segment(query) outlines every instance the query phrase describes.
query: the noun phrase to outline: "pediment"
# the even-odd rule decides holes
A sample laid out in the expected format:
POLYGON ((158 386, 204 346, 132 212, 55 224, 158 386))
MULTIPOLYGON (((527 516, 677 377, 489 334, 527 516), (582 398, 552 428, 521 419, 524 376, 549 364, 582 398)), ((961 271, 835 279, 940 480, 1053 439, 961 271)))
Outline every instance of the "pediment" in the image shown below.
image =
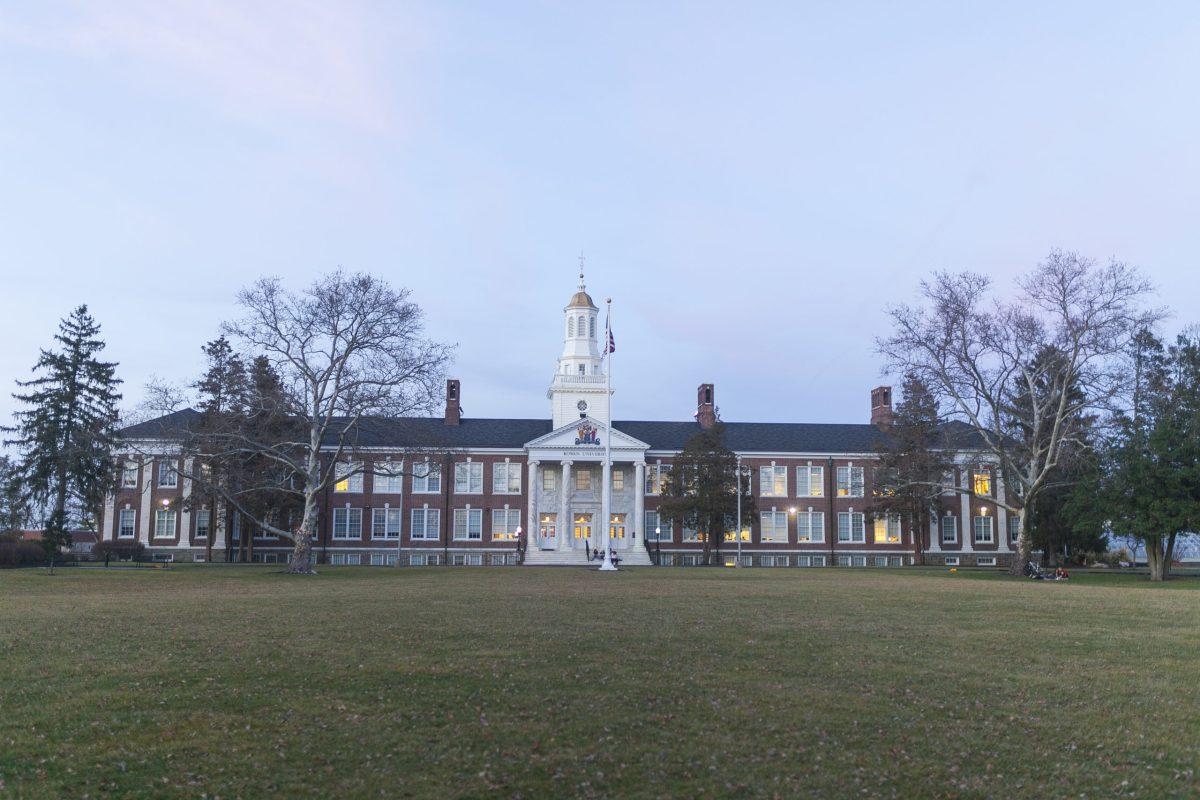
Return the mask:
MULTIPOLYGON (((583 417, 525 444, 526 449, 544 449, 594 452, 598 455, 603 455, 608 426, 589 417, 583 417)), ((611 446, 612 451, 645 451, 650 445, 613 428, 611 446)))

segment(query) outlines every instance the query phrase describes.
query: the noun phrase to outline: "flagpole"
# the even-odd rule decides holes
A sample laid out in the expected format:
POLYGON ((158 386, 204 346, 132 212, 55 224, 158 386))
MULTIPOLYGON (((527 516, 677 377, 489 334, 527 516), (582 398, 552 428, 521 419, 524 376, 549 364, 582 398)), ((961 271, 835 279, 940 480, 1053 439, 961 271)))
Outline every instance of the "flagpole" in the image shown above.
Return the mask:
POLYGON ((612 562, 610 553, 611 545, 611 473, 612 469, 611 454, 611 442, 613 426, 611 380, 613 353, 610 346, 612 341, 611 324, 611 298, 606 298, 606 320, 604 353, 607 357, 605 368, 606 383, 605 388, 608 401, 608 422, 605 440, 605 457, 603 475, 602 523, 603 527, 603 558, 599 571, 615 571, 616 567, 612 562))

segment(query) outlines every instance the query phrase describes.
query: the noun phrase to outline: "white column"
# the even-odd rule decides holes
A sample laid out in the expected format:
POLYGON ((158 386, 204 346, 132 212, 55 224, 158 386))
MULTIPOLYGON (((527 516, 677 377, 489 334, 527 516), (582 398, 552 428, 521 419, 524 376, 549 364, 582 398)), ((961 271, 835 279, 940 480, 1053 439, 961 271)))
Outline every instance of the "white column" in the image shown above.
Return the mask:
POLYGON ((616 543, 608 536, 611 525, 611 465, 606 459, 602 466, 602 478, 601 487, 602 491, 601 506, 601 523, 603 527, 598 531, 594 531, 603 547, 607 547, 616 550, 616 543))
MULTIPOLYGON (((971 515, 971 495, 964 491, 960 496, 960 505, 962 520, 962 552, 967 553, 973 552, 973 521, 971 515)), ((970 474, 965 476, 967 483, 966 488, 972 488, 970 474)))
POLYGON ((571 479, 571 471, 572 461, 564 459, 561 463, 562 473, 562 479, 560 497, 560 510, 557 528, 557 549, 563 549, 570 533, 571 524, 570 513, 571 479))
POLYGON ((210 532, 208 536, 212 537, 214 557, 218 550, 223 550, 227 547, 226 540, 226 509, 223 501, 217 499, 210 510, 210 532))
POLYGON ((191 458, 186 458, 183 463, 182 492, 182 499, 180 515, 180 530, 179 543, 181 547, 190 547, 190 532, 191 514, 188 501, 191 495, 192 483, 190 476, 193 462, 191 458))
POLYGON ((116 522, 115 518, 117 513, 115 506, 115 494, 109 493, 106 497, 104 509, 104 523, 103 530, 99 532, 99 536, 102 541, 111 541, 116 539, 116 522))
POLYGON ((528 499, 526 517, 524 528, 526 535, 526 549, 540 547, 539 534, 540 528, 537 521, 537 493, 538 489, 537 474, 539 462, 535 460, 528 463, 528 485, 527 489, 528 499))
MULTIPOLYGON (((996 523, 999 529, 996 534, 998 538, 998 552, 1012 552, 1007 529, 1008 510, 997 503, 996 523)), ((1005 486, 997 469, 994 474, 998 502, 1003 504, 1006 500, 1005 486)))
POLYGON ((645 521, 644 493, 645 487, 645 469, 646 465, 644 461, 637 461, 635 465, 634 508, 632 524, 627 526, 627 535, 632 535, 632 531, 637 531, 641 537, 640 545, 631 541, 631 546, 640 546, 645 549, 648 532, 644 529, 645 521))
POLYGON ((941 552, 940 541, 940 517, 943 513, 940 508, 935 507, 930 524, 929 535, 930 545, 926 552, 933 553, 941 552))
POLYGON ((145 545, 149 545, 150 541, 151 522, 151 496, 152 478, 154 470, 154 459, 144 459, 142 469, 142 493, 140 507, 138 541, 145 545))

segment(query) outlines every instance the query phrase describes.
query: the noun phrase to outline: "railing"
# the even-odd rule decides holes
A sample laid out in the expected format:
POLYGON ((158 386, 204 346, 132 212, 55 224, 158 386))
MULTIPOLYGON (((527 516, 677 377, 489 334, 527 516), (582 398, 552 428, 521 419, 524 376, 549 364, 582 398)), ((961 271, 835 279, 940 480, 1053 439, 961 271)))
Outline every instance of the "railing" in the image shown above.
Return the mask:
POLYGON ((606 379, 606 375, 586 375, 555 373, 553 381, 553 386, 590 385, 603 385, 606 379))

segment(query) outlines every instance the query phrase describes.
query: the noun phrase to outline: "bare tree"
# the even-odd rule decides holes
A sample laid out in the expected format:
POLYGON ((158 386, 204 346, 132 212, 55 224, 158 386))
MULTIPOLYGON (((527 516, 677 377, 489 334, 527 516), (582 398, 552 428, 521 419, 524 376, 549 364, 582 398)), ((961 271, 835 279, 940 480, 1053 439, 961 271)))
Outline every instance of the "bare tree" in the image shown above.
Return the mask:
POLYGON ((287 291, 276 277, 261 279, 237 297, 244 316, 223 326, 224 332, 241 343, 251 356, 266 358, 279 380, 278 390, 289 422, 272 435, 263 435, 262 426, 238 424, 204 431, 206 462, 238 454, 257 467, 244 473, 242 482, 208 481, 202 469, 187 471, 199 489, 220 495, 231 507, 261 529, 294 542, 288 571, 310 574, 312 545, 317 530, 320 499, 328 486, 363 469, 359 464, 347 466, 361 429, 376 417, 400 417, 428 413, 433 407, 453 347, 427 340, 423 335, 423 314, 405 289, 394 289, 379 279, 363 274, 349 275, 339 270, 299 292, 287 291), (299 521, 291 525, 276 505, 251 502, 247 499, 281 491, 298 498, 299 521))
POLYGON ((1142 307, 1151 287, 1135 268, 1114 260, 1102 266, 1073 252, 1054 251, 1018 283, 1018 292, 1011 299, 992 298, 990 279, 976 273, 939 273, 921 285, 922 305, 901 304, 887 309, 895 330, 876 344, 891 370, 917 376, 945 403, 951 415, 971 425, 998 466, 1007 493, 996 501, 1019 517, 1018 557, 1011 569, 1019 574, 1031 555, 1027 514, 1063 456, 1077 442, 1086 413, 1107 408, 1120 392, 1125 375, 1123 356, 1136 333, 1160 320, 1162 311, 1142 307))

